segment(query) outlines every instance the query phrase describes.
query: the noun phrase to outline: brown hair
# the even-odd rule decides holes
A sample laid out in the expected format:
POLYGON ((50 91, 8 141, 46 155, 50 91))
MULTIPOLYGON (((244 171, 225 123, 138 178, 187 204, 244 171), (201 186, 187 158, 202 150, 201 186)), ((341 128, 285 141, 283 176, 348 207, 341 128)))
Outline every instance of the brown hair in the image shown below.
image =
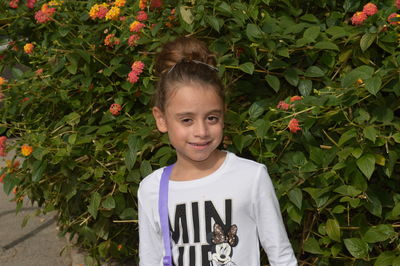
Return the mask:
POLYGON ((197 83, 210 87, 216 90, 217 94, 224 101, 224 91, 222 83, 218 75, 217 67, 215 69, 216 59, 214 54, 210 52, 205 43, 197 39, 189 37, 180 37, 175 40, 165 44, 162 50, 159 54, 156 60, 155 70, 159 78, 155 95, 154 96, 154 105, 164 111, 166 99, 169 93, 180 84, 197 83))

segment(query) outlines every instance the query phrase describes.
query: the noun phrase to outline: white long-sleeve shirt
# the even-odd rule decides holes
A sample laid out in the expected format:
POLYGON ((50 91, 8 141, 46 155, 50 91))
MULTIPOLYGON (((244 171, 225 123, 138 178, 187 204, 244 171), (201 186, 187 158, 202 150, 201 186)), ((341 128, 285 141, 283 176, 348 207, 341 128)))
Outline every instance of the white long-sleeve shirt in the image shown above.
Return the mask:
MULTIPOLYGON (((260 266, 259 241, 266 252, 271 265, 298 265, 286 232, 273 186, 265 166, 256 162, 242 158, 228 152, 224 163, 213 173, 208 176, 198 179, 189 181, 170 181, 168 205, 170 223, 173 260, 176 266, 200 266, 219 265, 260 266)), ((163 168, 154 171, 141 182, 138 192, 139 206, 139 229, 140 239, 139 248, 140 266, 161 266, 164 253, 158 208, 159 184, 163 168)))

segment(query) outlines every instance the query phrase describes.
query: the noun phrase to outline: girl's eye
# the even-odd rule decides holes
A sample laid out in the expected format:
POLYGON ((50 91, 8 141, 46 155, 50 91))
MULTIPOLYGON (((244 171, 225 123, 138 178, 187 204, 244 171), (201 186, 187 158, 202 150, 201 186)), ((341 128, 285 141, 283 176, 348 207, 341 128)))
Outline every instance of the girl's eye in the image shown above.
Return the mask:
POLYGON ((207 117, 208 121, 212 123, 217 123, 219 121, 219 117, 215 116, 211 116, 207 117))
POLYGON ((188 118, 184 118, 186 119, 181 119, 181 122, 185 124, 188 124, 192 122, 192 119, 188 118))

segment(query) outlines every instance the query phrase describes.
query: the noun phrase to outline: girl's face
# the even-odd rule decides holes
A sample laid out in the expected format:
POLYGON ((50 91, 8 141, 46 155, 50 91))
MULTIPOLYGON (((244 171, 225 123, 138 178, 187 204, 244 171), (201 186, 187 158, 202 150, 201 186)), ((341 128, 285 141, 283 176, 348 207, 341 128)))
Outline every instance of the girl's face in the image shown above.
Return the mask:
POLYGON ((164 113, 157 107, 153 107, 153 114, 156 120, 158 129, 163 133, 168 132, 170 142, 176 150, 178 159, 177 164, 184 161, 192 164, 201 162, 202 163, 212 162, 216 157, 218 152, 217 148, 222 141, 224 124, 223 109, 223 104, 222 100, 212 88, 205 88, 197 84, 178 86, 167 98, 166 107, 164 113))

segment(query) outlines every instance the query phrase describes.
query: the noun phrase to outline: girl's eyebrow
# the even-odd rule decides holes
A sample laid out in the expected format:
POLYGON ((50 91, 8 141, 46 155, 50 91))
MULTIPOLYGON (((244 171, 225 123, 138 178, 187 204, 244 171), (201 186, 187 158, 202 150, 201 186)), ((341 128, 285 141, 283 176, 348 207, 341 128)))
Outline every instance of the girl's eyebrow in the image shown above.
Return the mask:
MULTIPOLYGON (((214 109, 216 110, 212 110, 206 113, 208 114, 206 115, 211 114, 217 114, 221 115, 223 113, 222 110, 218 109, 214 109)), ((190 112, 183 112, 181 113, 177 113, 176 116, 188 116, 193 115, 196 113, 190 112)))

